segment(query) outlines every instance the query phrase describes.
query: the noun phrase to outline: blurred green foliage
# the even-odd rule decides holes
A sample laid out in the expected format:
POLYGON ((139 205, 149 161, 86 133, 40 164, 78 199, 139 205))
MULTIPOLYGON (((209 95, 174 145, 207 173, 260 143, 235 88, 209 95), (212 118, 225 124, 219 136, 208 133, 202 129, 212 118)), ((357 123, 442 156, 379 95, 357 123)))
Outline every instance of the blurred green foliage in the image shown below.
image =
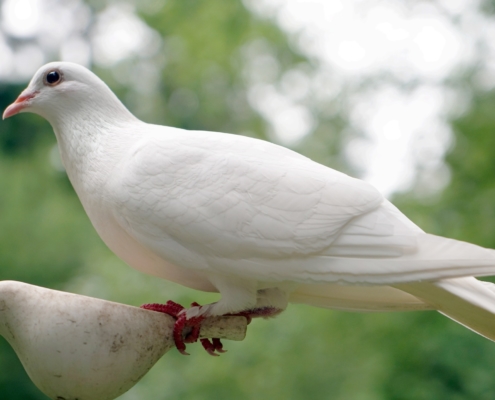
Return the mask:
MULTIPOLYGON (((174 352, 167 354, 135 388, 122 396, 121 400, 182 398, 193 399, 290 399, 383 400, 492 399, 495 392, 492 370, 495 366, 495 345, 434 312, 387 314, 356 314, 294 306, 278 318, 251 323, 246 340, 240 343, 226 342, 228 353, 218 358, 209 357, 199 346, 189 346, 190 358, 174 352)), ((0 130, 0 279, 15 279, 52 288, 57 288, 136 305, 172 299, 185 303, 214 301, 216 295, 200 293, 143 275, 126 266, 106 249, 92 228, 57 161, 54 138, 48 123, 37 116, 26 114, 1 122, 0 130)), ((167 62, 160 71, 159 90, 140 96, 132 87, 144 77, 133 69, 133 60, 126 61, 109 70, 101 68, 97 70, 134 112, 149 121, 187 128, 243 133, 266 139, 264 120, 249 105, 246 93, 248 89, 243 72, 243 51, 251 43, 261 40, 279 62, 277 75, 301 64, 311 69, 311 63, 292 49, 285 35, 269 20, 262 20, 250 14, 241 1, 199 0, 165 1, 164 7, 152 13, 141 12, 144 20, 159 33, 165 44, 162 51, 167 62), (116 78, 115 72, 128 75, 133 82, 123 83, 116 78)), ((447 158, 452 174, 452 182, 441 195, 426 202, 415 197, 414 191, 398 196, 396 202, 407 215, 427 231, 495 248, 495 177, 495 93, 475 93, 473 105, 467 114, 452 123, 456 133, 456 144, 447 158)), ((320 114, 314 110, 319 122, 314 132, 297 149, 325 164, 342 168, 344 164, 339 152, 345 117, 320 114)), ((13 351, 2 339, 0 345, 0 399, 45 399, 30 382, 13 351)), ((0 87, 0 109, 4 109, 23 88, 17 84, 0 87)), ((104 3, 93 3, 95 10, 104 3)))

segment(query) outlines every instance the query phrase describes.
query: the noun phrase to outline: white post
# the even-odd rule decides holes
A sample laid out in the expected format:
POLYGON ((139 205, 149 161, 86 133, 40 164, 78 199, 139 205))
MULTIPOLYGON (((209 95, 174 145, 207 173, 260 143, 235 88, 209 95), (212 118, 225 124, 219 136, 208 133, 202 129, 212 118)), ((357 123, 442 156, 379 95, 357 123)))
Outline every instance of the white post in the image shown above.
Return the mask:
MULTIPOLYGON (((172 333, 175 320, 171 316, 126 305, 39 287, 15 281, 0 281, 0 335, 4 336, 15 350, 28 374, 37 387, 52 399, 61 400, 86 399, 97 400, 113 400, 134 386, 165 353, 174 347, 172 333)), ((247 322, 245 317, 217 317, 205 321, 201 329, 200 337, 216 337, 233 340, 244 340, 247 322)))

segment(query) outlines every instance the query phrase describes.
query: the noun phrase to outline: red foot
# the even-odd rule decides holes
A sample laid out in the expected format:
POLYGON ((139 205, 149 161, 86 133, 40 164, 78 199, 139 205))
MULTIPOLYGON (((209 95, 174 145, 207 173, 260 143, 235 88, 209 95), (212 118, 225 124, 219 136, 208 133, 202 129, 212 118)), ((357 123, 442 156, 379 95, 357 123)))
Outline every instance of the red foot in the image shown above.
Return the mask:
POLYGON ((203 347, 210 355, 214 356, 218 356, 220 355, 215 352, 222 353, 226 353, 224 352, 228 351, 223 349, 223 345, 220 340, 219 338, 214 338, 210 341, 209 339, 205 338, 201 339, 200 340, 200 341, 203 347))
MULTIPOLYGON (((186 347, 185 343, 192 343, 197 342, 200 332, 201 324, 205 317, 200 316, 187 319, 184 307, 179 304, 169 300, 166 304, 146 304, 141 306, 141 308, 164 313, 170 315, 176 319, 173 332, 174 340, 176 346, 179 352, 184 355, 190 355, 186 351, 186 347)), ((200 341, 205 350, 212 356, 219 356, 215 352, 222 353, 225 351, 219 338, 213 338, 211 342, 209 339, 203 338, 200 341)), ((199 303, 192 303, 190 307, 199 307, 199 303)))
MULTIPOLYGON (((198 341, 200 332, 201 324, 205 317, 200 316, 187 319, 184 306, 169 300, 166 304, 146 304, 141 306, 141 308, 164 313, 170 315, 176 319, 173 332, 174 342, 179 352, 184 355, 190 355, 186 351, 186 347, 185 343, 194 343, 198 341)), ((242 312, 226 315, 233 316, 243 316, 247 319, 249 324, 253 318, 260 317, 273 317, 284 311, 273 307, 261 307, 242 311, 242 312)), ((204 348, 211 356, 217 356, 221 353, 226 352, 219 338, 214 338, 211 340, 204 338, 199 340, 204 348)), ((190 307, 200 307, 199 303, 192 303, 190 307)))

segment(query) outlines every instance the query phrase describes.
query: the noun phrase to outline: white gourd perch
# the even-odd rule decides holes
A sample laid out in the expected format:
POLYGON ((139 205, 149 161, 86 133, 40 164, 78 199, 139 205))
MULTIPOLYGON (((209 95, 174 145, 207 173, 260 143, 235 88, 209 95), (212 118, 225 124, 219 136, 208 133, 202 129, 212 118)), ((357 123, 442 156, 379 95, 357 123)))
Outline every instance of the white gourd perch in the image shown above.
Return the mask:
MULTIPOLYGON (((133 387, 166 352, 175 347, 172 335, 175 320, 171 316, 126 305, 44 288, 14 281, 0 281, 0 335, 4 336, 14 349, 31 379, 39 389, 52 399, 61 400, 111 400, 133 387)), ((244 340, 247 322, 245 317, 215 317, 205 321, 201 329, 201 337, 217 337, 232 340, 244 340)))

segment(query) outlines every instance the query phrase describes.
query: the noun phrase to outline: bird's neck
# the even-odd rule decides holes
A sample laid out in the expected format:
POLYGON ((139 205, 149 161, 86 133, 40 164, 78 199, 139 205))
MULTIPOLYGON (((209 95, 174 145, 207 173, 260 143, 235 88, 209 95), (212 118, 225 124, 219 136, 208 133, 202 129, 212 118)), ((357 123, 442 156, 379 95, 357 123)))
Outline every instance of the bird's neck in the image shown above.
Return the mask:
POLYGON ((123 109, 109 110, 98 110, 91 107, 85 110, 80 108, 77 113, 66 114, 65 118, 55 119, 50 121, 56 135, 62 160, 70 180, 81 198, 87 195, 91 196, 100 192, 106 180, 132 143, 138 130, 132 128, 143 123, 137 119, 122 105, 123 109))

